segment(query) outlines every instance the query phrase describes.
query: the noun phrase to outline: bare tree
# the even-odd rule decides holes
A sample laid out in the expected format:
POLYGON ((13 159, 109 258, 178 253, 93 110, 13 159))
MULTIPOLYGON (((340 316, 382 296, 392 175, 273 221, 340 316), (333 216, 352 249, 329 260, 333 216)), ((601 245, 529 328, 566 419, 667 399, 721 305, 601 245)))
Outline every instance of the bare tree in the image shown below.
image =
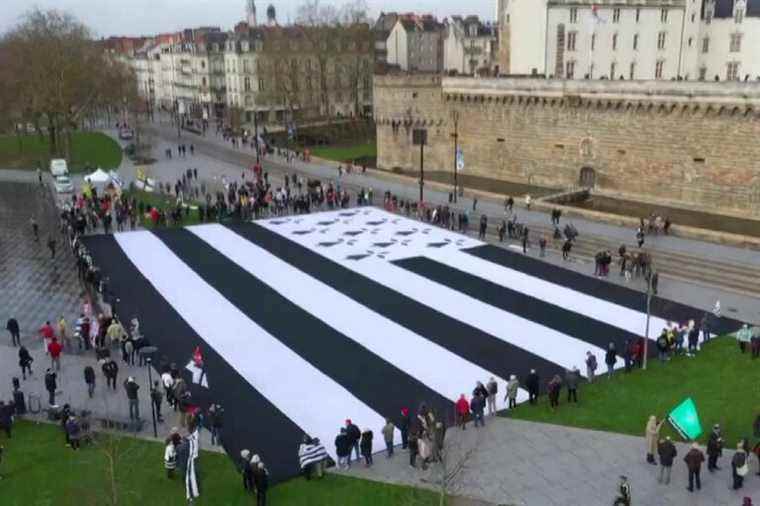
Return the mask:
POLYGON ((128 82, 132 77, 124 64, 109 57, 100 45, 94 41, 89 29, 70 15, 53 10, 47 11, 33 9, 23 18, 22 22, 8 33, 0 43, 0 53, 8 54, 6 71, 15 78, 5 85, 10 88, 6 92, 15 103, 20 104, 16 116, 23 119, 32 119, 38 127, 43 120, 46 125, 51 154, 71 155, 71 133, 92 108, 104 100, 112 106, 125 99, 126 95, 116 96, 116 92, 134 88, 134 82, 128 82))

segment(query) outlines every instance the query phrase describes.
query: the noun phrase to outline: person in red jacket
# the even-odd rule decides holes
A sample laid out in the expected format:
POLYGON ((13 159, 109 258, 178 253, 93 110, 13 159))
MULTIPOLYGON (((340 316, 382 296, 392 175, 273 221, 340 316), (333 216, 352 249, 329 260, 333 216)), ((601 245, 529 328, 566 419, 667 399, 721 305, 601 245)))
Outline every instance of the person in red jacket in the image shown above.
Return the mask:
POLYGON ((457 425, 461 427, 464 431, 466 428, 466 424, 470 409, 469 403, 465 396, 465 394, 461 394, 459 399, 456 403, 457 425))
POLYGON ((53 367, 56 371, 60 371, 60 358, 62 350, 62 346, 58 341, 56 337, 52 337, 51 341, 47 348, 49 354, 51 358, 51 370, 53 367))
POLYGON ((54 336, 54 330, 52 326, 48 320, 38 331, 38 334, 43 337, 46 351, 54 336))

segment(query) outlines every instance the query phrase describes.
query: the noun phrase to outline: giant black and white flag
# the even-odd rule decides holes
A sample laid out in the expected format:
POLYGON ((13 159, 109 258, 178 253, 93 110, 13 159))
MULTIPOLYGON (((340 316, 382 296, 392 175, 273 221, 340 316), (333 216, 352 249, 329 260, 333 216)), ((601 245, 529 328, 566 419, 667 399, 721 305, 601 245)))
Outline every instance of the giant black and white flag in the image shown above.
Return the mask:
MULTIPOLYGON (((611 340, 621 349, 625 340, 641 337, 645 327, 645 297, 639 292, 616 286, 442 229, 372 208, 359 208, 225 226, 213 224, 171 230, 130 232, 86 239, 88 247, 121 299, 119 310, 123 316, 139 315, 145 333, 159 348, 159 354, 181 364, 197 345, 203 350, 203 385, 194 385, 194 399, 222 404, 226 411, 223 442, 231 456, 248 447, 263 457, 276 481, 299 473, 298 446, 304 433, 320 439, 334 459, 333 440, 346 417, 376 434, 375 448, 384 447, 381 431, 387 417, 398 422, 402 406, 415 411, 423 401, 448 419, 461 392, 469 394, 478 380, 485 382, 492 377, 503 384, 512 373, 522 378, 533 368, 544 378, 575 366, 582 368, 587 350, 595 354, 600 364, 611 340)), ((657 299, 652 324, 655 334, 671 320, 681 322, 701 317, 701 311, 657 299)), ((728 328, 736 322, 722 321, 728 328)))

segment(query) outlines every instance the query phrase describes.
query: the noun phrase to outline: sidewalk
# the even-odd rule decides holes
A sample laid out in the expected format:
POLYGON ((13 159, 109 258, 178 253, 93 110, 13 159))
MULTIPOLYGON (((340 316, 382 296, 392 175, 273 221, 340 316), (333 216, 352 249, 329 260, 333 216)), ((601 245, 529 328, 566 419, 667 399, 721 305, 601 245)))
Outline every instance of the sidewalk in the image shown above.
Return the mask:
MULTIPOLYGON (((633 504, 652 506, 741 506, 743 496, 760 498, 760 478, 756 477, 757 463, 754 457, 743 489, 737 492, 730 489, 732 452, 725 452, 718 465, 723 469, 711 475, 703 465, 701 491, 690 493, 686 490, 688 473, 682 458, 688 450, 687 445, 678 443, 670 485, 656 483, 660 467, 645 462, 645 439, 636 437, 501 418, 486 417, 486 428, 476 429, 471 423, 465 432, 452 427, 446 432, 446 443, 450 456, 450 469, 455 463, 464 462, 464 469, 460 478, 454 481, 449 493, 501 505, 520 506, 609 506, 615 498, 619 476, 626 475, 632 487, 633 504), (477 449, 469 459, 461 459, 472 449, 477 449)), ((359 463, 341 474, 392 483, 438 489, 440 471, 435 463, 427 471, 409 468, 408 452, 397 448, 393 458, 386 459, 384 452, 374 455, 374 466, 368 469, 359 463)), ((531 409, 528 405, 517 409, 531 409)))

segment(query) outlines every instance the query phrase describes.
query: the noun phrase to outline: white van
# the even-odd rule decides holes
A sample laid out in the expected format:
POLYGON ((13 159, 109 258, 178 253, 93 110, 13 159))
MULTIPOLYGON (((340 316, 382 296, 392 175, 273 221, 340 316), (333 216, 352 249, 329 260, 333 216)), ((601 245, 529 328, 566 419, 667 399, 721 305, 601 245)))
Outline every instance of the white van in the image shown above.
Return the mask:
POLYGON ((68 168, 67 163, 65 159, 51 159, 50 164, 50 170, 51 174, 55 177, 60 176, 64 176, 68 175, 68 168))

